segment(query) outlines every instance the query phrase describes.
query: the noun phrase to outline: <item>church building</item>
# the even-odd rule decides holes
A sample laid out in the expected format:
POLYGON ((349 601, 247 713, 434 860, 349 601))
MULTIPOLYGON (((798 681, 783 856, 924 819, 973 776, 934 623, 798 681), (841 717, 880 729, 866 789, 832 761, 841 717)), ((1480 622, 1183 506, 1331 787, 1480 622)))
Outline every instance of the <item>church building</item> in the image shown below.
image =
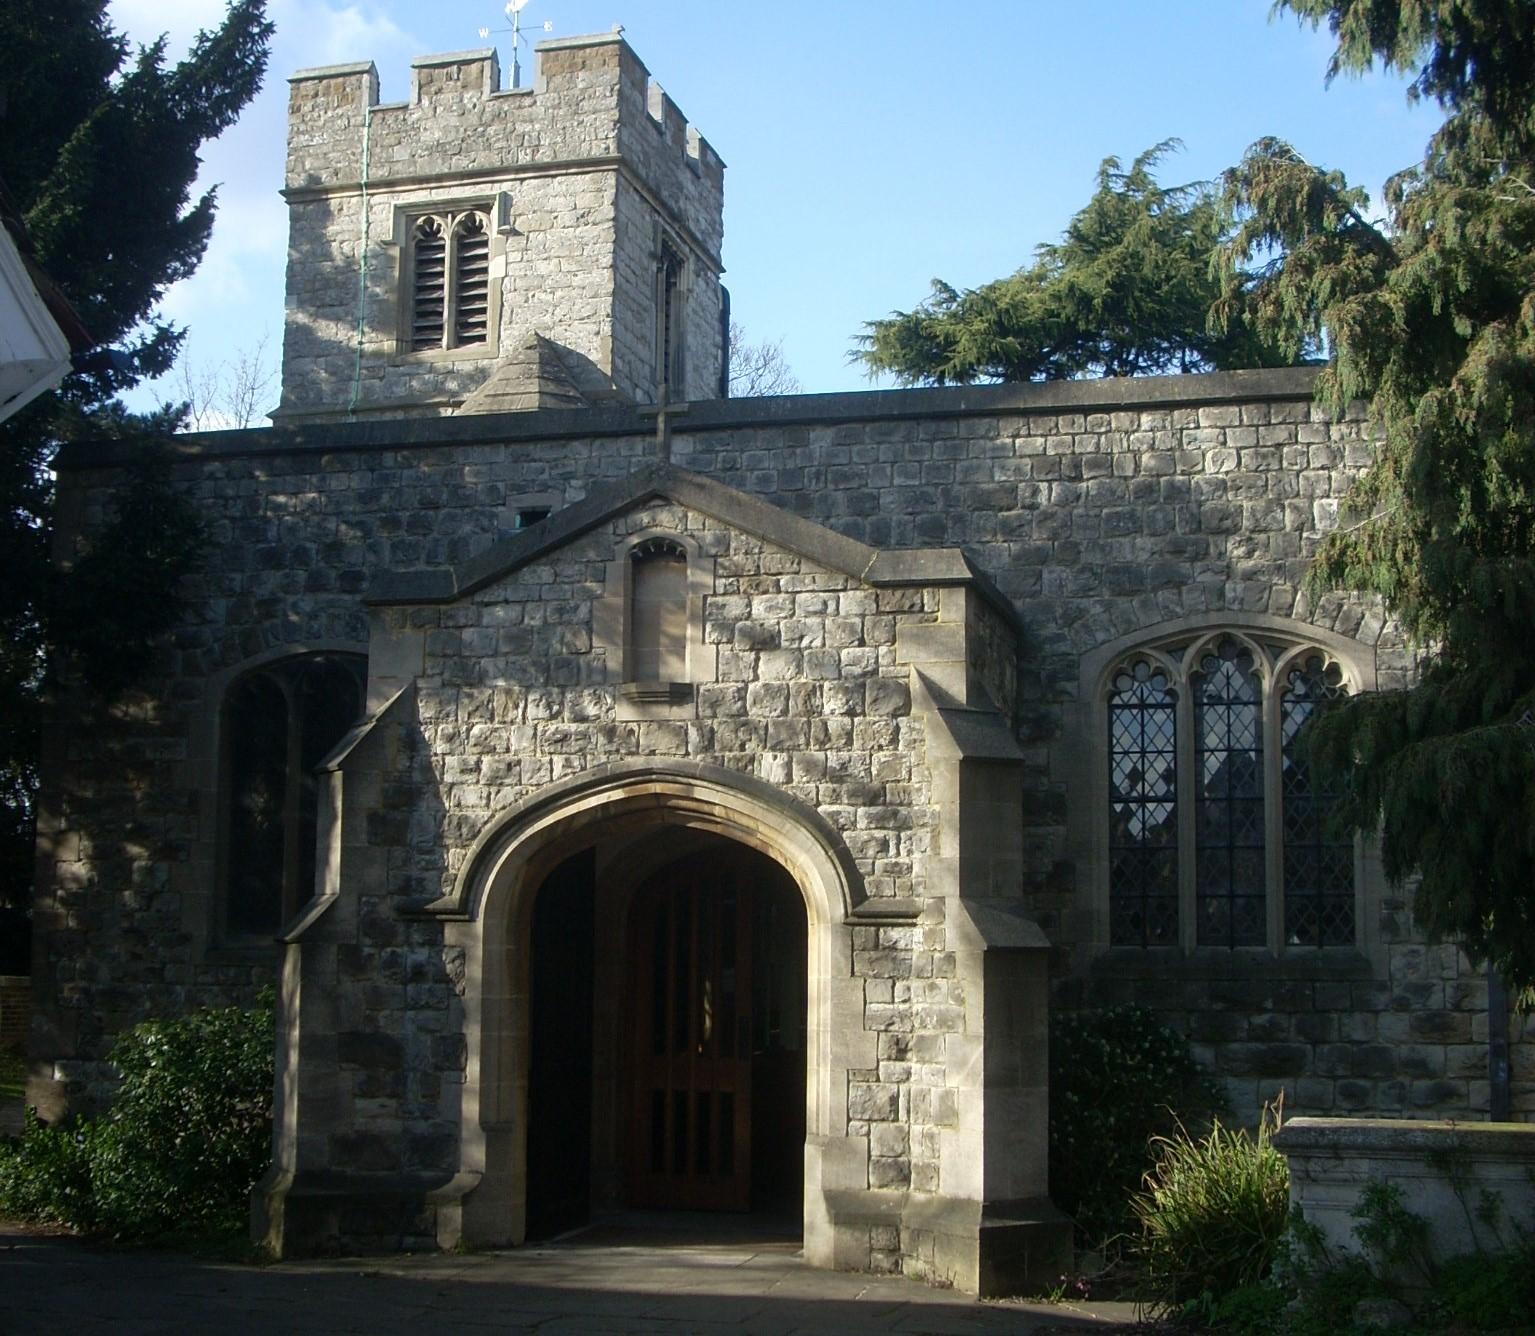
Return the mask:
MULTIPOLYGON (((1414 657, 1372 601, 1303 592, 1308 559, 1372 454, 1368 423, 1318 408, 1310 369, 729 400, 722 281, 724 164, 616 33, 543 42, 534 87, 503 89, 491 50, 418 59, 407 103, 381 104, 371 63, 292 76, 286 186, 290 231, 281 403, 269 428, 178 437, 171 474, 206 526, 184 616, 142 687, 116 702, 62 701, 43 756, 30 1099, 52 1116, 107 1091, 111 1037, 139 1019, 278 992, 275 1162, 254 1203, 257 1234, 279 1251, 518 1245, 622 1207, 792 1214, 814 1265, 893 1271, 990 1294, 1058 1275, 1071 1243, 1047 1184, 1048 1012, 1140 1002, 1188 1037, 1245 1122, 1282 1088, 1290 1112, 1474 1119, 1535 1116, 1535 1045, 1455 947, 1425 943, 1369 840, 1338 842, 1294 739, 1308 718, 1340 696, 1405 686, 1414 657)), ((58 459, 61 563, 90 548, 131 461, 109 442, 67 446, 58 459)))

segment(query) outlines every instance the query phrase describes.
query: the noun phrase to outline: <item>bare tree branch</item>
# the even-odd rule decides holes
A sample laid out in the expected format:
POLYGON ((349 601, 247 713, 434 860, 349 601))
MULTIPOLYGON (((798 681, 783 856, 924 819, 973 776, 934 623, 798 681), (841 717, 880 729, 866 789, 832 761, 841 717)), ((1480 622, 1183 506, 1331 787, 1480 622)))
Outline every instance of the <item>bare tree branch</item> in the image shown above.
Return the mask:
POLYGON ((740 324, 732 320, 729 329, 729 395, 734 398, 795 394, 802 389, 801 382, 789 367, 783 351, 782 340, 750 342, 740 324))
POLYGON ((264 334, 252 345, 239 351, 230 359, 208 368, 199 368, 188 357, 180 361, 178 388, 188 406, 187 429, 193 431, 240 429, 259 424, 275 392, 277 368, 269 353, 270 339, 264 334))

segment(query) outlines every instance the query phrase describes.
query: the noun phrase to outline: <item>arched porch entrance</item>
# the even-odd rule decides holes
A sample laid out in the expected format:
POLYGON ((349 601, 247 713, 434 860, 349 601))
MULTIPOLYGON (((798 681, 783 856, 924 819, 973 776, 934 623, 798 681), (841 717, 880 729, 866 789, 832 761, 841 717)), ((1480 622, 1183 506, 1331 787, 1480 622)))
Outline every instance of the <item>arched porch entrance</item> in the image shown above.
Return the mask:
POLYGON ((531 918, 527 1151, 527 1238, 548 1237, 585 1222, 593 1213, 619 1207, 772 1213, 780 1219, 800 1214, 804 1158, 807 925, 803 898, 783 867, 755 850, 721 836, 662 827, 638 838, 600 842, 565 859, 538 888, 531 918))
POLYGON ((701 772, 678 775, 637 768, 586 775, 496 824, 473 849, 455 894, 461 915, 445 924, 448 939, 465 950, 466 1078, 462 1102, 462 1168, 466 1181, 457 1235, 470 1244, 517 1243, 568 1228, 592 1210, 630 1205, 687 1209, 801 1211, 806 1222, 823 1219, 819 1143, 845 1131, 847 1072, 833 1069, 834 998, 847 981, 847 910, 854 900, 855 873, 835 834, 816 813, 749 779, 701 772))

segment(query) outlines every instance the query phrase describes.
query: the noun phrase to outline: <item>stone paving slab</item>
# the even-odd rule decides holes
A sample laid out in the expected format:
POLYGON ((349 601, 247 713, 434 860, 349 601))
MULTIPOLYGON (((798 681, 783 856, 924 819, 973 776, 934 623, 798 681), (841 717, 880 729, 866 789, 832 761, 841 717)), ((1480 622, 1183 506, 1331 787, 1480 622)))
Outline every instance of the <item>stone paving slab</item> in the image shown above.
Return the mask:
POLYGON ((275 1332, 375 1336, 421 1331, 426 1324, 473 1333, 605 1334, 665 1332, 922 1336, 940 1333, 1059 1333, 1114 1330, 1134 1322, 1134 1306, 1120 1303, 1062 1306, 980 1302, 903 1279, 815 1270, 804 1265, 796 1241, 745 1237, 679 1244, 663 1236, 635 1232, 633 1242, 616 1242, 613 1231, 592 1231, 553 1244, 471 1255, 402 1255, 247 1266, 157 1251, 116 1250, 0 1223, 0 1336, 59 1332, 82 1336, 159 1336, 163 1333, 212 1332, 225 1336, 275 1332))

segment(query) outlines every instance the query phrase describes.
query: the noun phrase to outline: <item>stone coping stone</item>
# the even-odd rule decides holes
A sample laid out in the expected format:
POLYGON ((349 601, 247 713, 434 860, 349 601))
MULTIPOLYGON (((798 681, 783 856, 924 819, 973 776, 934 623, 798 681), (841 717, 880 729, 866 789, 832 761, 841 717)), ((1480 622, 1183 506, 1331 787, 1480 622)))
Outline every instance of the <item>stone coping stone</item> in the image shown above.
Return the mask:
POLYGON ((1285 1154, 1330 1154, 1363 1158, 1402 1157, 1420 1159, 1426 1154, 1451 1150, 1478 1158, 1535 1161, 1535 1124, 1360 1118, 1323 1118, 1302 1117, 1289 1120, 1274 1134, 1273 1145, 1285 1154))
MULTIPOLYGON (((869 391, 698 401, 672 427, 674 438, 725 430, 1013 415, 1079 414, 1311 399, 1318 368, 1296 367, 1169 376, 869 391)), ((294 425, 175 435, 165 445, 172 458, 222 460, 239 457, 444 448, 484 443, 515 444, 567 439, 654 435, 654 416, 633 405, 498 414, 350 421, 343 419, 294 425)), ((141 446, 115 441, 69 443, 59 451, 53 466, 60 471, 120 466, 140 457, 141 446)))

